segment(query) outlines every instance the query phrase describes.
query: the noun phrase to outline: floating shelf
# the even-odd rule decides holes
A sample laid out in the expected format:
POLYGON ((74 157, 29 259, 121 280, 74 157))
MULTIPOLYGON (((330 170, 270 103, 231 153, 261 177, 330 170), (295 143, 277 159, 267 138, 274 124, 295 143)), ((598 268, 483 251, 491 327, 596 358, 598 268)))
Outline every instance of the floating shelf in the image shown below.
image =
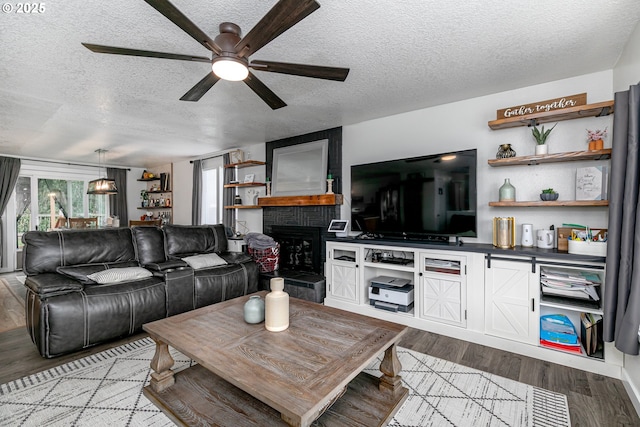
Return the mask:
POLYGON ((258 200, 258 205, 262 207, 285 206, 318 206, 341 205, 343 202, 343 194, 324 194, 322 195, 298 196, 281 196, 259 197, 258 200))
POLYGON ((151 206, 147 207, 137 207, 137 209, 142 210, 159 209, 163 209, 167 210, 168 209, 172 209, 172 206, 151 206))
POLYGON ((612 150, 610 149, 601 149, 603 150, 585 151, 579 151, 558 153, 543 155, 522 156, 500 159, 492 159, 488 160, 488 164, 493 167, 520 165, 535 165, 539 164, 589 160, 603 160, 610 159, 612 150))
POLYGON ((224 206, 225 209, 260 209, 261 207, 262 206, 254 205, 231 205, 229 206, 224 206))
POLYGON ((252 160, 248 160, 241 162, 237 163, 227 164, 224 165, 224 168, 238 168, 249 167, 254 166, 265 165, 266 163, 262 161, 252 160))
POLYGON ((576 200, 567 200, 565 201, 514 201, 516 202, 507 201, 489 202, 489 206, 496 207, 567 207, 580 207, 609 206, 609 200, 592 200, 588 201, 576 200))
POLYGON ((242 183, 228 184, 224 184, 224 188, 231 188, 250 187, 258 187, 265 186, 265 183, 257 182, 252 182, 250 183, 242 183))
POLYGON ((159 181, 162 179, 159 177, 154 177, 152 178, 145 178, 137 179, 137 181, 145 182, 152 181, 159 181))
POLYGON ((155 191, 147 191, 147 193, 152 194, 168 193, 172 193, 173 192, 169 190, 165 191, 157 190, 155 191))
POLYGON ((517 127, 536 125, 544 123, 589 117, 606 116, 614 113, 614 100, 603 102, 550 111, 548 112, 535 113, 519 116, 489 121, 488 125, 491 129, 496 130, 517 127))

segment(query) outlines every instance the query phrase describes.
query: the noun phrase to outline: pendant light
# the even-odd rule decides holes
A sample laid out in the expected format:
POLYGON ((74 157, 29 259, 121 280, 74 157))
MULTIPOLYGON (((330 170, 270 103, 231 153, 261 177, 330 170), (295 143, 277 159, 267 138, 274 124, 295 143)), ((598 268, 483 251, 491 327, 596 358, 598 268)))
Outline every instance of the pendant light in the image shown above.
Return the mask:
MULTIPOLYGON (((100 178, 90 181, 88 184, 87 194, 99 194, 97 195, 106 194, 117 194, 118 192, 115 181, 114 179, 104 178, 100 178)), ((98 153, 99 159, 99 163, 98 176, 100 176, 101 162, 101 156, 108 151, 104 149, 99 149, 94 152, 98 153)), ((106 176, 106 169, 105 174, 106 176)))

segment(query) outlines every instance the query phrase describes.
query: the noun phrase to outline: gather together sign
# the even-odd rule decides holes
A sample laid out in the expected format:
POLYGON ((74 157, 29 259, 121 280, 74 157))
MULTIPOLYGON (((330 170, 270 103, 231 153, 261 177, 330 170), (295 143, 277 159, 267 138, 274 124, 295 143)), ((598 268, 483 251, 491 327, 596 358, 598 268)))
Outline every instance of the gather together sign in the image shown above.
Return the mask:
POLYGON ((587 94, 585 93, 584 93, 552 99, 523 105, 497 110, 497 119, 503 119, 511 117, 517 117, 535 113, 545 112, 577 106, 586 105, 587 94))

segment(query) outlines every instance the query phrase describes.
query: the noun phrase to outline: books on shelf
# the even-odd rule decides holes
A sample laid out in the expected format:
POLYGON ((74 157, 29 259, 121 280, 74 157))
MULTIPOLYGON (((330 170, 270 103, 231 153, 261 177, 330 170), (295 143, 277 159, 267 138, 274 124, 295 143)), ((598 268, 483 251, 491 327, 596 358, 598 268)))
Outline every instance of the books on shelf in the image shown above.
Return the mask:
POLYGON ((566 315, 560 314, 552 314, 548 315, 540 316, 540 340, 543 341, 569 346, 579 346, 579 339, 575 328, 573 324, 566 315))
POLYGON ((599 275, 591 272, 584 272, 568 273, 564 271, 548 268, 541 268, 541 290, 543 295, 561 296, 564 297, 592 301, 599 301, 600 297, 597 287, 601 286, 601 279, 599 275))
POLYGON ((553 342, 540 339, 540 344, 545 347, 566 351, 574 353, 582 354, 582 350, 579 342, 577 345, 566 345, 553 342))
POLYGON ((438 272, 443 273, 456 274, 460 274, 460 263, 456 261, 452 261, 435 259, 427 258, 425 261, 425 271, 438 272))
POLYGON ((585 351, 588 356, 592 356, 602 348, 604 344, 603 340, 602 321, 602 316, 597 314, 589 313, 580 313, 581 327, 581 341, 585 351))

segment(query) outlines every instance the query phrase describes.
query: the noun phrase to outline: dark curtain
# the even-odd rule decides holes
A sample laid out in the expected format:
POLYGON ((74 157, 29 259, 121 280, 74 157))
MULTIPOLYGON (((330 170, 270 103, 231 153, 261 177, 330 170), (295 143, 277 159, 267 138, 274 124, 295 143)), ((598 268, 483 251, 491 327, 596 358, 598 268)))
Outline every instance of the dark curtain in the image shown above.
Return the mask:
POLYGON ((202 160, 194 160, 193 163, 193 178, 192 201, 192 225, 201 225, 202 197, 202 160))
POLYGON ((604 296, 604 340, 608 342, 615 341, 615 347, 626 354, 635 355, 639 354, 638 331, 640 323, 640 217, 639 194, 640 163, 639 144, 640 108, 640 85, 630 86, 629 91, 615 93, 615 109, 613 130, 610 190, 607 259, 607 269, 604 296))
MULTIPOLYGON (((228 229, 235 230, 236 225, 235 222, 235 209, 223 209, 222 219, 223 217, 223 223, 228 229)), ((224 191, 222 185, 219 191, 223 191, 223 201, 223 206, 232 206, 234 203, 234 195, 232 191, 224 191)), ((224 172, 223 183, 228 183, 234 179, 235 172, 233 168, 223 168, 224 172)), ((223 161, 224 165, 232 164, 231 163, 229 152, 223 155, 223 161)))
POLYGON ((2 218, 11 195, 12 194, 20 172, 21 160, 17 158, 4 157, 0 157, 0 267, 4 266, 3 250, 5 239, 2 233, 2 218))
POLYGON ((118 168, 107 168, 107 178, 115 180, 115 183, 118 190, 118 193, 114 195, 109 195, 110 214, 118 217, 121 226, 127 226, 128 222, 127 193, 127 181, 126 183, 127 170, 118 168))

